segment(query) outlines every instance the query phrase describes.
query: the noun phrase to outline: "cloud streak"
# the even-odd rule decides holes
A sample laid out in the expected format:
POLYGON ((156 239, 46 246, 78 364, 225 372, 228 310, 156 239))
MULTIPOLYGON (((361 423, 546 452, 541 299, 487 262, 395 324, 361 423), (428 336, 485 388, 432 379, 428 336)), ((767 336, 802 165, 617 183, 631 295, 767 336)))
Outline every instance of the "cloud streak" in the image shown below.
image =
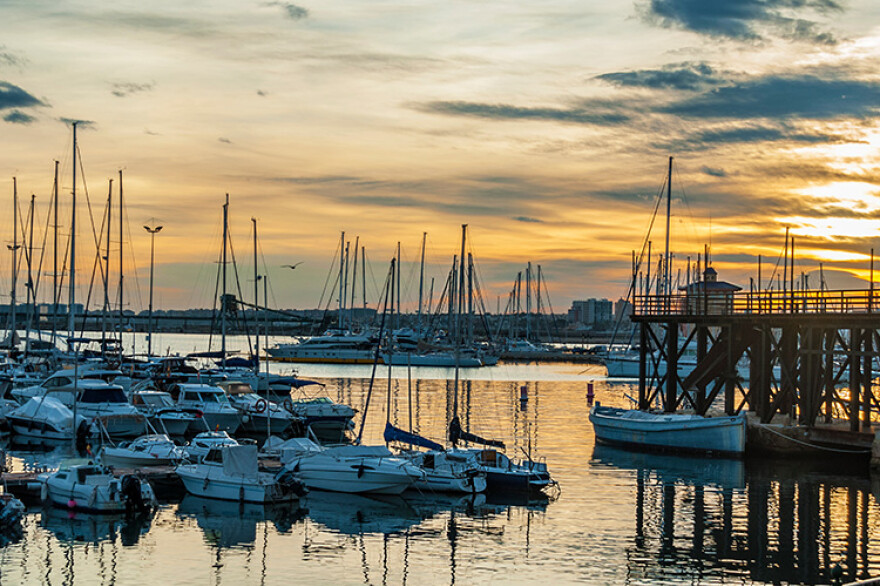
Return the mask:
POLYGON ((120 83, 113 83, 111 93, 117 97, 126 97, 138 93, 146 92, 152 90, 154 86, 154 83, 142 83, 122 82, 120 83))
POLYGON ((594 78, 620 87, 635 87, 655 89, 667 89, 696 91, 719 85, 726 80, 708 64, 704 62, 684 63, 666 65, 659 69, 640 70, 602 74, 594 78))
POLYGON ((45 106, 46 104, 20 87, 5 81, 0 81, 0 110, 6 109, 45 106))
POLYGON ((523 107, 507 104, 493 104, 459 101, 434 101, 415 106, 415 109, 429 113, 496 120, 519 121, 547 121, 604 126, 614 126, 623 124, 632 120, 629 115, 615 110, 611 105, 605 105, 602 111, 584 108, 523 107))
POLYGON ((815 21, 804 18, 789 16, 795 14, 822 15, 842 11, 842 6, 833 0, 727 0, 720 3, 702 0, 650 0, 642 9, 646 20, 667 27, 674 27, 709 36, 726 38, 742 41, 757 41, 765 38, 768 33, 787 39, 829 45, 837 41, 831 33, 820 30, 815 21))

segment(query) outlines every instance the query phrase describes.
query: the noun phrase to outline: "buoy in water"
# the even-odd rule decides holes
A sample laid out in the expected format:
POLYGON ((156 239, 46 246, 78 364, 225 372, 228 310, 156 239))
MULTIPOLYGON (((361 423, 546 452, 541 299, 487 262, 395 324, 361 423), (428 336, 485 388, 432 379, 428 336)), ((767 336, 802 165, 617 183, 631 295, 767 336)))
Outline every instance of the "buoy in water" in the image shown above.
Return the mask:
POLYGON ((527 402, 528 400, 528 390, 527 386, 524 385, 520 387, 520 401, 523 402, 527 402))
POLYGON ((592 382, 587 383, 587 392, 586 397, 588 405, 592 406, 594 401, 594 386, 592 382))

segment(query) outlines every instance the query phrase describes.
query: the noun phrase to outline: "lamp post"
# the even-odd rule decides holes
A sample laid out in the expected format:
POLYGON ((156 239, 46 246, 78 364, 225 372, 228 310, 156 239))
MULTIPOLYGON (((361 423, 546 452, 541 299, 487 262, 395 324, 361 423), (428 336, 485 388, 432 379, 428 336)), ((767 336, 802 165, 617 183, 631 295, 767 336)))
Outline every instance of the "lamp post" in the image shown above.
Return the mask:
POLYGON ((155 234, 159 232, 163 226, 160 225, 152 227, 145 225, 144 228, 151 236, 151 252, 150 275, 149 307, 148 312, 148 347, 147 354, 148 358, 152 356, 153 314, 153 294, 154 272, 154 252, 155 234))

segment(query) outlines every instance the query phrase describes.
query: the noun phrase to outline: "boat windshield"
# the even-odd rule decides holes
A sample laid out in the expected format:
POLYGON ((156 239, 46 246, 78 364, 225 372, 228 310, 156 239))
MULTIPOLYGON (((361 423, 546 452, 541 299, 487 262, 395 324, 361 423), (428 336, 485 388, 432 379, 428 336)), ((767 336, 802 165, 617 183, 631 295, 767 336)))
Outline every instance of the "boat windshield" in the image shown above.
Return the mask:
POLYGON ((84 403, 128 403, 123 389, 110 387, 102 389, 84 389, 79 400, 84 403))

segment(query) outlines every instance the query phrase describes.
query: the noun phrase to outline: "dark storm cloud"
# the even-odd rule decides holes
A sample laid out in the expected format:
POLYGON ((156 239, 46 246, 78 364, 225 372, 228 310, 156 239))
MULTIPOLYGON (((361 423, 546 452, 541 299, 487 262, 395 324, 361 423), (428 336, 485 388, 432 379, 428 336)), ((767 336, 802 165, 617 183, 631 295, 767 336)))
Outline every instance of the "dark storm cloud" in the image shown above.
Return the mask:
POLYGON ((13 110, 4 116, 3 120, 10 123, 23 124, 30 124, 36 121, 36 118, 18 110, 13 110))
POLYGON ((0 81, 0 110, 6 109, 45 106, 46 104, 20 87, 5 81, 0 81))
POLYGON ((720 88, 678 101, 661 108, 660 111, 690 118, 735 118, 739 119, 760 118, 790 119, 807 118, 811 119, 864 118, 876 115, 880 106, 880 82, 822 78, 811 75, 783 77, 770 76, 757 78, 720 88))
POLYGON ((719 85, 726 80, 709 65, 703 62, 672 64, 664 66, 660 69, 643 70, 609 73, 600 75, 595 78, 618 86, 633 87, 640 87, 654 89, 670 89, 696 91, 719 85))
POLYGON ((807 12, 813 14, 824 14, 841 11, 843 6, 832 0, 726 0, 717 2, 702 0, 649 0, 642 8, 647 19, 666 27, 675 27, 710 36, 746 41, 762 40, 765 29, 785 38, 830 45, 836 41, 830 33, 820 31, 815 22, 804 18, 792 18, 793 13, 807 12))
POLYGON ((113 83, 111 92, 114 96, 121 97, 126 97, 133 94, 152 90, 154 86, 154 83, 132 83, 113 83))
MULTIPOLYGON (((430 113, 498 120, 533 120, 606 126, 616 126, 630 121, 630 116, 606 103, 601 110, 597 109, 578 108, 523 107, 506 104, 490 104, 459 101, 436 101, 418 105, 416 109, 430 113)), ((595 107, 598 102, 590 102, 595 107)))
POLYGON ((309 15, 309 11, 305 8, 293 4, 280 2, 272 2, 267 5, 281 7, 285 13, 287 17, 293 20, 301 20, 307 18, 309 15))

